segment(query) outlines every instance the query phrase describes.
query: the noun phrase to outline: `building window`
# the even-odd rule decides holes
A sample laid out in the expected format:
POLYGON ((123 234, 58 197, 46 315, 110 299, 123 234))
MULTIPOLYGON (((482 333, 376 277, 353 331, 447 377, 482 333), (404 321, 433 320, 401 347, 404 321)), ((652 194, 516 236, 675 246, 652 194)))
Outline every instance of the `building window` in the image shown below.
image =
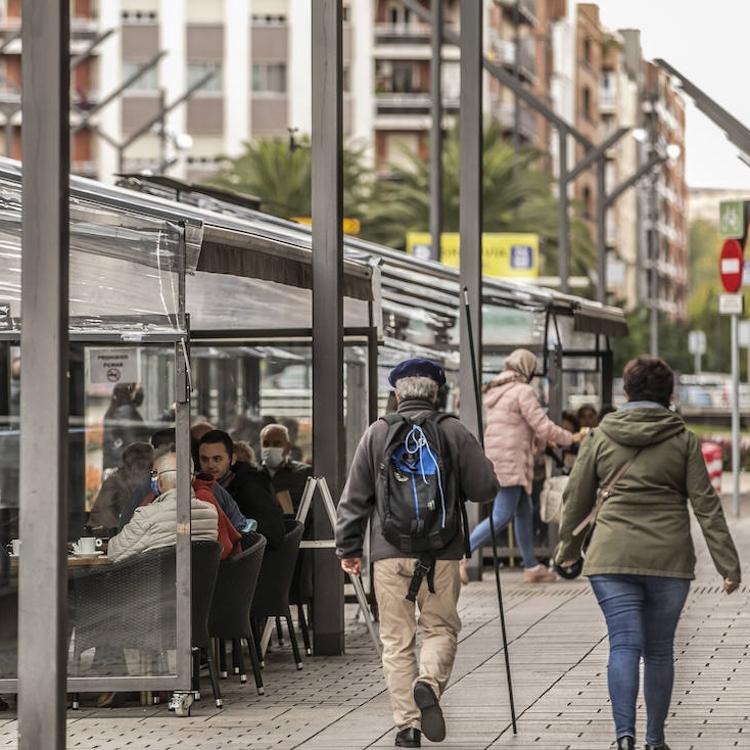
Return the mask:
POLYGON ((592 65, 592 40, 589 38, 585 38, 583 44, 583 54, 585 63, 590 66, 592 65))
MULTIPOLYGON (((158 92, 159 86, 158 66, 154 66, 145 72, 125 90, 130 93, 139 94, 154 94, 158 92)), ((122 71, 123 81, 136 74, 137 70, 142 67, 143 63, 124 61, 122 65, 122 71)))
POLYGON ((393 2, 388 8, 387 14, 388 18, 388 22, 394 26, 408 26, 411 21, 411 13, 409 9, 403 7, 403 5, 399 2, 393 2))
POLYGON ((197 91, 204 92, 221 93, 223 85, 221 64, 212 62, 202 62, 198 63, 188 63, 187 70, 187 84, 189 88, 196 84, 210 72, 215 72, 215 75, 200 87, 197 91))
POLYGON ((590 188, 586 185, 582 190, 583 212, 585 219, 589 219, 593 216, 592 209, 592 194, 590 188))
POLYGON ((285 63, 254 63, 252 67, 252 91, 258 93, 285 93, 287 90, 287 67, 285 63))
POLYGON ((582 113, 586 120, 591 121, 592 103, 591 91, 588 86, 584 86, 582 90, 582 113))

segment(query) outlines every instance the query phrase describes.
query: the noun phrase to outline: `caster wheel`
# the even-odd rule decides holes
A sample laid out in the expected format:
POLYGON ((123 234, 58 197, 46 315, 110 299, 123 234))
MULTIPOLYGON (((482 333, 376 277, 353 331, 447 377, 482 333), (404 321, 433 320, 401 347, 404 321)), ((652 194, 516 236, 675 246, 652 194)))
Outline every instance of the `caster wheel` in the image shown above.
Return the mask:
POLYGON ((175 715, 182 717, 191 716, 192 706, 194 700, 192 693, 183 693, 173 697, 175 715))

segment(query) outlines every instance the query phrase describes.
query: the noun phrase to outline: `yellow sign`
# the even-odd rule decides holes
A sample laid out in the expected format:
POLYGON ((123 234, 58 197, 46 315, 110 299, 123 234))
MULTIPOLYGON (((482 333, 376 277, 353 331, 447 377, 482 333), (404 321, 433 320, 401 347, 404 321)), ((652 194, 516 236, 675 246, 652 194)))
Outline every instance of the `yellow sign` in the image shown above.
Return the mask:
MULTIPOLYGON (((483 275, 498 278, 535 279, 539 276, 539 236, 535 234, 495 233, 483 233, 482 240, 483 275)), ((407 233, 406 244, 407 253, 423 259, 430 259, 432 239, 430 234, 425 232, 407 233)), ((458 233, 442 233, 440 259, 446 266, 459 267, 459 247, 460 241, 458 233)))
MULTIPOLYGON (((353 218, 344 218, 342 224, 344 234, 355 236, 359 235, 361 227, 361 223, 359 219, 353 218)), ((310 226, 312 225, 312 217, 293 217, 291 221, 310 226)))

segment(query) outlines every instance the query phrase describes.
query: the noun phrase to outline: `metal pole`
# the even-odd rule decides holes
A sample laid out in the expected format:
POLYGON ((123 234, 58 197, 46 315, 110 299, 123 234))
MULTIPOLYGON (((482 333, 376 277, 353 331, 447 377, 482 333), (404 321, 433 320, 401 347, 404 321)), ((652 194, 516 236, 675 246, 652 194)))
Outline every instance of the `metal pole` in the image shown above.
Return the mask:
MULTIPOLYGON (((460 286, 466 288, 476 351, 470 352, 467 336, 460 336, 460 362, 467 363, 472 355, 476 358, 478 370, 481 378, 482 366, 481 346, 482 340, 482 248, 482 79, 482 2, 464 2, 460 4, 461 28, 460 150, 460 286)), ((461 418, 475 433, 478 426, 469 394, 473 391, 474 383, 468 368, 463 366, 460 373, 460 392, 466 396, 461 399, 461 418)), ((467 315, 467 307, 460 308, 462 318, 467 315)), ((462 321, 461 331, 467 330, 466 321, 462 321)))
POLYGON ((603 153, 597 160, 596 166, 597 182, 597 215, 596 219, 597 229, 597 302, 606 303, 607 299, 607 261, 606 228, 607 207, 606 194, 606 157, 603 153))
MULTIPOLYGON (((514 60, 513 71, 514 77, 520 86, 521 82, 520 69, 520 0, 515 0, 513 8, 514 42, 514 60)), ((514 120, 512 138, 512 142, 514 154, 517 159, 520 149, 520 105, 518 93, 514 91, 514 120)), ((518 176, 518 164, 514 162, 513 174, 515 180, 518 176)))
POLYGON ((560 290, 564 293, 569 293, 570 258, 569 243, 569 207, 568 184, 568 161, 567 144, 568 134, 564 128, 558 128, 559 169, 559 213, 558 236, 559 262, 560 290))
POLYGON ((20 510, 20 535, 23 547, 19 577, 18 728, 19 750, 57 750, 65 747, 67 639, 67 588, 68 384, 67 380, 68 330, 69 180, 70 163, 69 100, 70 81, 69 50, 70 22, 68 0, 23 0, 22 61, 24 135, 22 145, 23 164, 22 275, 23 321, 21 339, 23 382, 21 397, 20 510))
POLYGON ((432 0, 431 51, 432 55, 431 64, 431 146, 430 192, 431 196, 430 229, 432 240, 431 254, 433 259, 440 260, 440 240, 442 232, 443 220, 442 194, 443 190, 443 172, 442 155, 443 145, 442 122, 442 35, 443 17, 442 0, 432 0))
MULTIPOLYGON (((342 488, 345 455, 343 400, 343 199, 342 157, 343 153, 342 82, 342 0, 314 0, 312 19, 312 221, 313 267, 313 447, 315 475, 326 478, 333 497, 337 499, 342 488)), ((344 605, 342 572, 332 550, 319 550, 314 556, 314 649, 316 655, 338 655, 344 652, 344 605)), ((329 519, 322 504, 317 503, 313 513, 313 530, 316 538, 329 538, 332 532, 329 519)))
POLYGON ((740 375, 739 352, 739 322, 740 318, 738 314, 731 314, 731 363, 732 385, 732 412, 731 416, 732 428, 732 440, 733 506, 735 516, 740 517, 740 478, 741 474, 740 437, 741 424, 740 419, 740 375))
POLYGON ((9 158, 13 158, 14 141, 14 125, 12 119, 14 114, 9 111, 6 113, 5 130, 5 144, 6 156, 9 158))
POLYGON ((659 335, 658 326, 659 322, 658 305, 658 277, 657 273, 658 257, 657 206, 656 175, 654 175, 651 182, 650 201, 651 226, 649 234, 649 252, 650 258, 649 266, 650 270, 649 285, 650 325, 650 354, 658 357, 659 349, 659 335))
POLYGON ((701 374, 702 370, 702 356, 699 352, 695 352, 694 357, 694 370, 695 374, 701 374))

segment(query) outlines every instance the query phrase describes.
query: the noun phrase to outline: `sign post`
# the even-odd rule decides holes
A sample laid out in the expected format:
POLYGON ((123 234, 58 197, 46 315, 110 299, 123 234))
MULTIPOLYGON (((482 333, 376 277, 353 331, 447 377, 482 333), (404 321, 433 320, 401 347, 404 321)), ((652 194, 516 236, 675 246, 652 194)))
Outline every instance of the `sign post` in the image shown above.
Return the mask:
POLYGON ((736 516, 740 516, 740 409, 739 388, 740 384, 739 361, 739 324, 744 305, 744 297, 740 292, 744 270, 742 245, 735 239, 728 239, 723 244, 720 257, 720 274, 722 283, 727 293, 720 298, 720 313, 731 315, 731 357, 732 403, 731 413, 732 433, 733 508, 736 516))
POLYGON ((706 335, 703 330, 689 331, 688 344, 689 353, 694 356, 694 370, 695 374, 701 374, 702 370, 702 357, 706 352, 706 335))

